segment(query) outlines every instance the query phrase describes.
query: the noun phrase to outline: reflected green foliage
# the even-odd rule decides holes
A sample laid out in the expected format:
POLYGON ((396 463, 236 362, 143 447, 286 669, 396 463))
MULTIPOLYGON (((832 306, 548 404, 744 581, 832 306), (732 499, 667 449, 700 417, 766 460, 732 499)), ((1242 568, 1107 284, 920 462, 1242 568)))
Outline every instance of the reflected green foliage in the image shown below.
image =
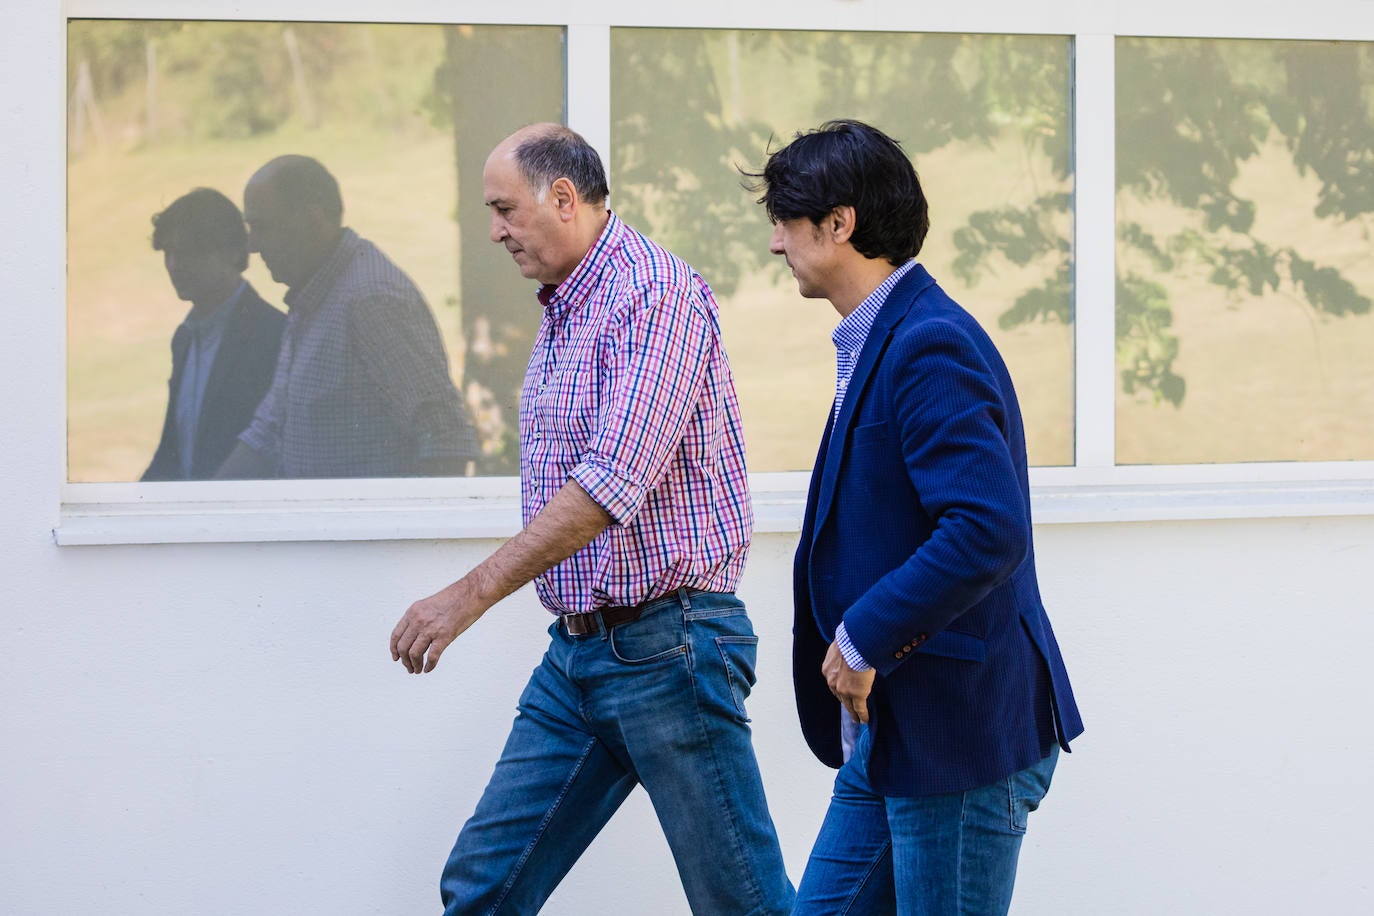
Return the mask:
POLYGON ((1179 339, 1168 332, 1173 320, 1166 290, 1159 284, 1131 273, 1118 277, 1116 287, 1117 333, 1117 360, 1120 367, 1123 390, 1128 394, 1143 393, 1151 395, 1156 402, 1167 401, 1177 406, 1181 403, 1186 392, 1186 381, 1171 368, 1179 350, 1179 339))
POLYGON ((1290 43, 1281 57, 1287 79, 1287 92, 1268 99, 1269 113, 1293 154, 1294 163, 1302 173, 1312 172, 1322 181, 1315 213, 1322 218, 1352 219, 1374 212, 1374 67, 1374 52, 1368 44, 1344 43, 1290 43))
POLYGON ((100 88, 103 95, 115 96, 129 87, 141 83, 146 75, 146 46, 149 41, 155 41, 178 31, 179 23, 137 20, 130 21, 76 20, 70 23, 68 33, 67 86, 76 86, 79 68, 84 64, 89 70, 93 83, 100 88))
POLYGON ((1023 267, 1042 259, 1052 259, 1055 268, 1051 277, 1040 286, 1025 291, 999 319, 999 327, 1007 329, 1038 320, 1072 321, 1070 268, 1072 255, 1071 241, 1055 224, 1056 217, 1063 217, 1070 205, 1070 195, 1056 193, 1040 196, 1027 208, 1010 207, 976 212, 970 216, 967 225, 955 231, 954 241, 959 253, 954 262, 955 273, 967 284, 975 285, 995 254, 1016 266, 1023 267))
MULTIPOLYGON (((735 164, 756 169, 762 151, 788 139, 792 130, 809 128, 831 118, 852 117, 883 126, 915 157, 959 143, 990 147, 1011 132, 1019 136, 1026 156, 1045 156, 1057 180, 1071 177, 1067 42, 1059 38, 834 32, 728 32, 636 29, 613 32, 615 176, 619 209, 708 273, 719 292, 729 295, 743 272, 763 267, 767 255, 758 244, 758 209, 738 192, 735 164), (734 103, 721 88, 744 81, 746 102, 734 103), (675 151, 671 159, 651 157, 652 149, 675 151), (777 94, 754 98, 772 88, 777 94)), ((1070 195, 1056 191, 1038 194, 1030 207, 977 211, 956 234, 958 274, 969 284, 1005 263, 1018 267, 1037 265, 1052 278, 1018 298, 1003 317, 1004 327, 1035 320, 1073 321, 1069 286, 1071 242, 1060 224, 1068 223, 1070 195)))
POLYGON ((1335 43, 1122 39, 1117 42, 1117 173, 1119 190, 1145 201, 1164 200, 1193 214, 1193 225, 1160 240, 1135 221, 1123 220, 1118 227, 1125 275, 1119 280, 1117 310, 1118 359, 1125 392, 1144 391, 1178 406, 1186 389, 1171 367, 1181 344, 1170 331, 1171 305, 1165 290, 1129 272, 1135 255, 1161 273, 1199 265, 1211 282, 1236 295, 1289 291, 1319 315, 1367 314, 1374 303, 1334 266, 1320 264, 1302 253, 1301 244, 1272 246, 1254 235, 1258 206, 1234 190, 1241 166, 1275 138, 1287 145, 1299 174, 1315 174, 1321 184, 1313 212, 1319 218, 1349 221, 1374 213, 1374 105, 1369 88, 1374 73, 1369 45, 1335 43))
MULTIPOLYGON (((282 125, 292 112, 292 79, 282 26, 276 23, 266 28, 254 23, 225 23, 214 29, 194 29, 173 45, 166 66, 171 74, 192 77, 195 90, 189 107, 196 135, 220 139, 248 137, 272 132, 282 125)), ((319 76, 315 55, 303 58, 311 61, 319 76)), ((313 38, 319 34, 314 27, 309 31, 313 38)))
MULTIPOLYGON (((632 77, 613 80, 612 109, 616 116, 611 157, 612 205, 620 215, 706 274, 717 295, 732 295, 746 271, 763 268, 767 254, 758 243, 760 210, 741 190, 735 163, 751 161, 770 140, 768 125, 727 112, 717 82, 717 67, 710 54, 711 45, 720 43, 719 33, 635 30, 630 41, 620 29, 613 36, 616 67, 632 77), (670 158, 658 154, 665 149, 673 152, 670 158)), ((758 34, 743 39, 749 48, 731 48, 735 55, 757 49, 758 34)))
POLYGON ((821 92, 815 108, 831 117, 851 111, 880 125, 899 125, 904 145, 914 157, 961 140, 991 145, 1007 127, 1017 131, 1031 149, 1048 155, 1056 177, 1068 177, 1071 169, 1067 113, 1068 98, 1068 55, 1061 39, 1014 36, 894 35, 882 33, 819 33, 818 48, 794 48, 819 69, 821 92))
POLYGON ((458 178, 459 280, 462 309, 464 385, 469 410, 480 436, 482 453, 477 463, 478 474, 513 475, 519 471, 518 412, 519 391, 541 316, 529 281, 522 279, 512 263, 489 239, 489 216, 483 202, 483 170, 488 154, 501 140, 526 123, 563 120, 563 62, 561 29, 502 26, 445 26, 443 59, 434 72, 426 107, 433 121, 453 132, 454 163, 458 178), (495 74, 500 74, 500 91, 487 91, 495 74))
MULTIPOLYGON (((766 257, 738 233, 752 219, 730 187, 729 164, 758 165, 748 154, 775 124, 806 128, 831 117, 856 117, 884 126, 918 159, 955 143, 990 145, 1011 130, 1029 154, 1044 156, 1060 181, 1072 177, 1069 55, 1048 51, 1058 39, 1012 36, 902 35, 888 33, 659 31, 635 29, 614 32, 614 135, 619 206, 636 222, 705 269, 727 295, 743 271, 760 268, 766 257), (740 74, 766 101, 739 106, 726 89, 740 74), (786 93, 768 93, 768 83, 782 79, 786 93), (649 149, 672 149, 673 157, 653 159, 649 149)), ((1314 215, 1335 221, 1361 220, 1374 211, 1374 67, 1369 45, 1345 43, 1121 39, 1117 51, 1117 169, 1119 190, 1137 200, 1166 202, 1183 216, 1187 227, 1163 233, 1127 218, 1118 225, 1122 255, 1116 307, 1116 332, 1123 390, 1180 406, 1187 386, 1173 367, 1182 343, 1174 333, 1169 292, 1146 275, 1200 269, 1212 283, 1239 296, 1279 292, 1296 296, 1319 316, 1364 314, 1374 303, 1334 265, 1323 264, 1297 240, 1266 241, 1254 235, 1259 205, 1235 189, 1243 166, 1280 140, 1299 173, 1319 179, 1314 215)), ((1039 267, 1038 278, 998 318, 1004 330, 1034 322, 1072 322, 1070 194, 1045 188, 1029 202, 974 212, 955 233, 955 272, 968 285, 1004 268, 1039 267)))
POLYGON ((310 128, 329 122, 365 123, 372 126, 395 127, 416 113, 424 87, 418 78, 424 69, 413 65, 417 58, 438 53, 437 33, 425 27, 301 22, 218 22, 135 20, 75 20, 69 24, 68 86, 77 87, 83 66, 88 72, 98 107, 133 99, 156 105, 157 122, 147 124, 143 142, 153 142, 160 135, 182 141, 241 139, 274 133, 294 117, 310 128))
MULTIPOLYGON (((900 125, 905 146, 915 156, 961 141, 990 146, 1008 129, 1017 133, 1027 154, 1045 155, 1057 180, 1071 178, 1068 57, 1058 40, 1017 36, 918 35, 896 43, 885 35, 829 35, 821 58, 827 89, 821 104, 835 111, 871 111, 874 123, 900 125)), ((1027 207, 1005 207, 974 212, 954 234, 956 275, 970 286, 1004 262, 1016 267, 1039 265, 1051 275, 1043 283, 1022 293, 998 319, 1004 330, 1032 321, 1072 322, 1071 268, 1072 242, 1062 226, 1072 204, 1069 193, 1040 193, 1027 207)))

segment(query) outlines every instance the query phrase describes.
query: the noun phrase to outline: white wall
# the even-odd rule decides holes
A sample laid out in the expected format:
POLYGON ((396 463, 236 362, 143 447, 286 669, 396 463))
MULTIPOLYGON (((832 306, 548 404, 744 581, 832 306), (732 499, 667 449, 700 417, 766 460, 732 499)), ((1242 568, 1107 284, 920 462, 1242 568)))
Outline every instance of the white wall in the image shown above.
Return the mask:
MULTIPOLYGON (((506 603, 451 649, 436 674, 411 678, 388 659, 386 637, 407 602, 463 572, 495 542, 340 542, 56 548, 62 472, 62 296, 54 252, 62 252, 60 22, 50 4, 24 0, 0 11, 0 162, 0 266, 10 318, 0 340, 0 510, 0 870, 0 914, 412 914, 437 910, 436 873, 498 755, 520 685, 542 649, 544 615, 527 592, 506 603)), ((1338 518, 1042 526, 1037 532, 1042 583, 1088 726, 1029 833, 1015 913, 1021 914, 1360 913, 1374 911, 1373 847, 1363 810, 1374 788, 1374 697, 1367 657, 1374 635, 1367 571, 1374 567, 1374 516, 1338 518)), ((793 878, 799 873, 825 803, 830 777, 806 752, 793 718, 789 683, 787 567, 794 535, 760 537, 743 588, 763 640, 760 686, 751 704, 762 765, 793 878)), ((686 910, 665 845, 640 793, 574 870, 549 913, 682 913, 686 910)))
MULTIPOLYGON (((429 677, 409 677, 387 656, 386 635, 407 601, 479 560, 492 543, 321 543, 56 549, 43 532, 51 513, 12 481, 6 483, 5 603, 0 620, 3 755, 0 764, 0 914, 350 913, 403 914, 437 911, 436 871, 499 753, 521 683, 542 649, 544 614, 524 592, 464 636, 429 677)), ((1364 803, 1374 791, 1374 711, 1366 655, 1374 633, 1364 573, 1374 565, 1374 519, 1049 526, 1038 531, 1046 593, 1089 727, 1031 826, 1016 909, 1019 914, 1358 913, 1374 908, 1364 803)), ((793 538, 774 534, 757 544, 743 589, 763 638, 762 681, 751 705, 763 769, 793 878, 798 877, 828 794, 828 774, 804 749, 790 705, 786 569, 793 538)), ((549 913, 686 913, 665 844, 640 793, 572 874, 549 913)))

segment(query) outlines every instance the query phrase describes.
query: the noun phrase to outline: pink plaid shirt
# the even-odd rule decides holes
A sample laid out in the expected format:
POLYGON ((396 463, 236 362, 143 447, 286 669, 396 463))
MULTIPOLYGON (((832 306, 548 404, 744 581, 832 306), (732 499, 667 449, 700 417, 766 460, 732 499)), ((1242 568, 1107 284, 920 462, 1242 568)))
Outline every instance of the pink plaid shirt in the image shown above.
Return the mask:
POLYGON ((526 525, 571 477, 612 517, 614 523, 583 549, 535 580, 541 602, 554 613, 585 612, 606 606, 635 605, 687 587, 710 591, 734 591, 745 561, 753 523, 738 402, 720 335, 717 305, 707 284, 686 264, 612 215, 596 243, 567 279, 538 293, 545 310, 525 378, 520 401, 521 476, 524 521, 526 525))

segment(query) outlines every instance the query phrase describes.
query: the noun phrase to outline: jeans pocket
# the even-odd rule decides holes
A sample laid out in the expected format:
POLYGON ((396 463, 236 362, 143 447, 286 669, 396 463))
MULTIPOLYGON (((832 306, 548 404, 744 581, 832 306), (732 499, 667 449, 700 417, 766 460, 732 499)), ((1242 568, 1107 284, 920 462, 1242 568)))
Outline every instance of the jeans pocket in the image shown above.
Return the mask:
POLYGON ((1022 834, 1027 833, 1029 814, 1038 808, 1039 798, 1030 797, 1018 794, 1017 789, 1017 778, 1014 776, 1007 779, 1009 808, 1010 828, 1014 833, 1022 834))
POLYGON ((750 721, 745 703, 756 681, 756 671, 758 638, 754 636, 717 636, 715 642, 723 663, 727 681, 735 707, 741 719, 746 722, 750 721))
POLYGON ((1057 749, 1047 757, 1035 765, 1018 772, 1007 778, 1010 817, 1012 830, 1019 833, 1026 833, 1030 813, 1037 810, 1048 791, 1050 781, 1057 759, 1057 749))
POLYGON ((608 638, 612 653, 617 660, 625 664, 642 665, 680 656, 688 652, 686 631, 681 613, 659 611, 639 620, 612 628, 608 638))

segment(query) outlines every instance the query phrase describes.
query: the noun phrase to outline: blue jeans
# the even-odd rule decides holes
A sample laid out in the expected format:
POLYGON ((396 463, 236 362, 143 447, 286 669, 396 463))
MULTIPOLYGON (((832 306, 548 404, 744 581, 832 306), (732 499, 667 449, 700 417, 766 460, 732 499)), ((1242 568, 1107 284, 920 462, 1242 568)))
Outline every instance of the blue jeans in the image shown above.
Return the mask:
POLYGON ((871 742, 867 727, 861 730, 853 755, 837 774, 833 798, 802 878, 794 913, 798 916, 894 914, 928 916, 994 916, 1009 911, 1020 846, 1029 818, 1047 792, 1059 753, 1057 745, 1041 762, 994 783, 965 792, 906 798, 875 795, 868 778, 867 765, 871 742))
POLYGON ((764 795, 744 705, 754 681, 757 641, 742 603, 731 594, 682 591, 651 604, 638 620, 598 633, 572 638, 557 621, 550 627, 551 645, 526 687, 507 744, 472 818, 464 825, 443 871, 440 887, 446 914, 531 914, 537 911, 637 783, 645 786, 663 829, 694 914, 788 914, 794 898, 764 795))

